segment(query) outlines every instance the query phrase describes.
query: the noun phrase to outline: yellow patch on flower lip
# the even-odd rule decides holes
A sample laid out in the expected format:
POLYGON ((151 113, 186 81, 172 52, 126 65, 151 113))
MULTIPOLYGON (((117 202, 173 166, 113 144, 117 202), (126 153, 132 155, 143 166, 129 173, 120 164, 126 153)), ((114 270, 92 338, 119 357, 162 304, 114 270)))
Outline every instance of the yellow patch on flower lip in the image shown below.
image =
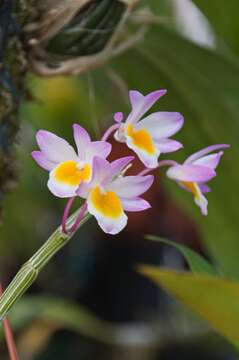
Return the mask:
POLYGON ((56 168, 54 172, 54 176, 57 181, 60 182, 73 186, 79 185, 82 181, 89 181, 91 176, 91 167, 88 163, 81 167, 83 168, 79 168, 79 164, 75 161, 71 160, 69 160, 58 165, 56 168))
POLYGON ((132 139, 133 143, 135 146, 151 155, 154 155, 156 151, 152 138, 147 129, 134 130, 132 124, 129 124, 127 127, 127 135, 132 139))
POLYGON ((116 194, 115 192, 111 191, 102 192, 100 188, 96 187, 91 191, 90 196, 90 200, 96 210, 100 213, 106 217, 107 217, 115 219, 119 218, 122 214, 123 213, 123 209, 120 200, 116 194))
POLYGON ((198 199, 200 196, 200 194, 198 186, 196 182, 189 182, 181 181, 180 183, 188 190, 193 194, 196 199, 198 199))

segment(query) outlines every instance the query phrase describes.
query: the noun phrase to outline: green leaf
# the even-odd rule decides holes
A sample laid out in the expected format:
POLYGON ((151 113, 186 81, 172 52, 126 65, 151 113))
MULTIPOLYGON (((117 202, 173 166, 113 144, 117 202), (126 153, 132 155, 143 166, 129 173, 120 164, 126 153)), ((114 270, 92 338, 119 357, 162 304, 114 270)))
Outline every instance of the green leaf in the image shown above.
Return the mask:
POLYGON ((156 25, 146 38, 144 43, 140 44, 137 49, 131 51, 116 63, 115 69, 125 81, 129 88, 138 89, 145 92, 164 87, 168 89, 168 94, 160 102, 160 109, 171 111, 180 111, 185 117, 185 126, 176 137, 184 143, 184 149, 174 156, 181 162, 190 154, 205 146, 215 143, 228 143, 232 145, 226 152, 218 169, 218 176, 211 183, 212 193, 206 195, 209 201, 209 217, 202 217, 199 210, 194 204, 191 194, 186 193, 170 180, 164 182, 168 186, 179 203, 183 204, 188 213, 194 215, 198 222, 201 233, 210 253, 223 273, 227 276, 239 279, 239 267, 238 256, 239 252, 238 229, 238 209, 237 200, 239 196, 239 169, 236 165, 239 157, 239 89, 238 85, 239 71, 239 63, 213 51, 199 47, 174 33, 156 25))
MULTIPOLYGON (((10 314, 11 325, 15 331, 19 330, 29 325, 35 320, 46 320, 58 325, 59 328, 66 329, 76 332, 78 332, 83 335, 105 343, 111 343, 113 334, 113 326, 91 314, 87 309, 71 301, 54 297, 40 296, 30 296, 26 296, 14 306, 10 314)), ((0 337, 4 336, 1 327, 0 332, 0 337)))
POLYGON ((239 53, 239 26, 238 17, 239 5, 238 0, 231 0, 227 1, 223 0, 212 1, 198 0, 193 0, 194 2, 206 16, 211 24, 213 28, 220 38, 221 37, 235 52, 239 53))
POLYGON ((163 288, 196 313, 205 319, 216 331, 220 333, 233 343, 235 344, 239 343, 239 300, 239 283, 216 277, 203 275, 165 270, 152 266, 139 266, 139 272, 146 276, 155 283, 163 288))
POLYGON ((207 261, 200 255, 191 249, 181 244, 176 243, 172 241, 155 236, 149 235, 145 237, 150 240, 161 242, 174 247, 180 251, 187 261, 191 269, 194 273, 199 273, 212 275, 216 275, 216 271, 208 261, 207 261))

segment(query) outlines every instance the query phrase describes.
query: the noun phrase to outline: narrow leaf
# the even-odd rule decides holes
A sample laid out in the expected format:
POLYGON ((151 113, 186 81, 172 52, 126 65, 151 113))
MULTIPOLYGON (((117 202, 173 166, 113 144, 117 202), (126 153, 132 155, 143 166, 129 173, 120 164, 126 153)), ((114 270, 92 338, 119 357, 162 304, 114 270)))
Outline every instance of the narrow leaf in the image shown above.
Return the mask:
POLYGON ((145 237, 150 240, 161 242, 165 244, 170 245, 174 247, 182 253, 191 269, 194 273, 200 273, 205 274, 216 275, 216 271, 208 261, 207 261, 200 255, 193 250, 181 244, 176 243, 172 241, 155 236, 149 235, 145 237))

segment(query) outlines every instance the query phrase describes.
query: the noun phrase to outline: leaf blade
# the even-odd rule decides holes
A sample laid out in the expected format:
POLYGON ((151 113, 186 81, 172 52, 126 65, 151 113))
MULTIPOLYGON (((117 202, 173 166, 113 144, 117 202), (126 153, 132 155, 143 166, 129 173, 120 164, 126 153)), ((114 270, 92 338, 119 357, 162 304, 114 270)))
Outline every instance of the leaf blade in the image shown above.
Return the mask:
POLYGON ((156 236, 148 235, 145 237, 150 240, 161 242, 167 245, 169 245, 175 247, 185 258, 191 270, 195 273, 199 273, 212 275, 216 275, 217 273, 210 263, 206 261, 203 257, 191 249, 187 247, 184 245, 162 238, 156 236))
POLYGON ((239 334, 238 330, 239 324, 239 304, 238 300, 239 296, 239 283, 216 277, 213 276, 199 275, 183 272, 178 272, 170 270, 161 269, 155 266, 140 265, 137 270, 142 274, 174 296, 182 303, 207 321, 214 329, 225 337, 234 344, 239 343, 239 334))

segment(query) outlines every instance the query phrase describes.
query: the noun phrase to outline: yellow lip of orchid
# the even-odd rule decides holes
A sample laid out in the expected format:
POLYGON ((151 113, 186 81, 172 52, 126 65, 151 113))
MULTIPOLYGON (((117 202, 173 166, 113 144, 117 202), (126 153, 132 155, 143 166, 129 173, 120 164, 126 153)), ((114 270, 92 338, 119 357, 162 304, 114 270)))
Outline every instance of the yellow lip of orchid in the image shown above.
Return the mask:
POLYGON ((64 183, 68 185, 72 185, 73 186, 78 185, 83 181, 89 182, 91 177, 91 168, 90 164, 86 163, 87 164, 79 164, 75 161, 71 160, 69 160, 58 165, 55 170, 54 172, 54 176, 56 180, 56 181, 64 183))
POLYGON ((49 172, 49 179, 47 184, 49 189, 56 197, 69 198, 76 196, 76 191, 81 183, 87 183, 91 180, 92 172, 92 162, 95 156, 99 156, 105 159, 111 151, 112 145, 105 141, 91 141, 90 137, 87 131, 78 124, 73 124, 73 133, 77 151, 64 139, 50 132, 43 130, 39 130, 36 136, 40 151, 34 151, 32 155, 36 162, 43 168, 49 172))
POLYGON ((91 191, 89 199, 97 211, 103 216, 115 219, 119 218, 122 215, 123 211, 122 205, 118 196, 117 196, 115 192, 111 191, 102 191, 99 186, 97 186, 91 191))
POLYGON ((80 197, 85 198, 87 202, 88 212, 96 218, 99 225, 103 230, 105 232, 113 235, 118 233, 127 225, 127 216, 124 211, 142 211, 148 209, 150 206, 148 202, 141 197, 142 194, 149 189, 153 182, 154 178, 152 175, 142 176, 140 175, 124 176, 124 171, 131 162, 133 158, 130 156, 118 159, 110 163, 108 161, 98 157, 94 157, 92 168, 92 179, 89 184, 83 183, 78 188, 77 193, 80 197))
POLYGON ((196 182, 191 182, 181 181, 180 184, 190 192, 193 194, 196 199, 200 197, 200 190, 196 182))
POLYGON ((130 123, 127 127, 127 133, 128 137, 130 137, 132 142, 134 146, 145 152, 149 155, 154 155, 156 152, 156 148, 154 145, 153 139, 152 138, 150 134, 147 130, 147 129, 142 128, 144 129, 135 130, 132 124, 130 123))

